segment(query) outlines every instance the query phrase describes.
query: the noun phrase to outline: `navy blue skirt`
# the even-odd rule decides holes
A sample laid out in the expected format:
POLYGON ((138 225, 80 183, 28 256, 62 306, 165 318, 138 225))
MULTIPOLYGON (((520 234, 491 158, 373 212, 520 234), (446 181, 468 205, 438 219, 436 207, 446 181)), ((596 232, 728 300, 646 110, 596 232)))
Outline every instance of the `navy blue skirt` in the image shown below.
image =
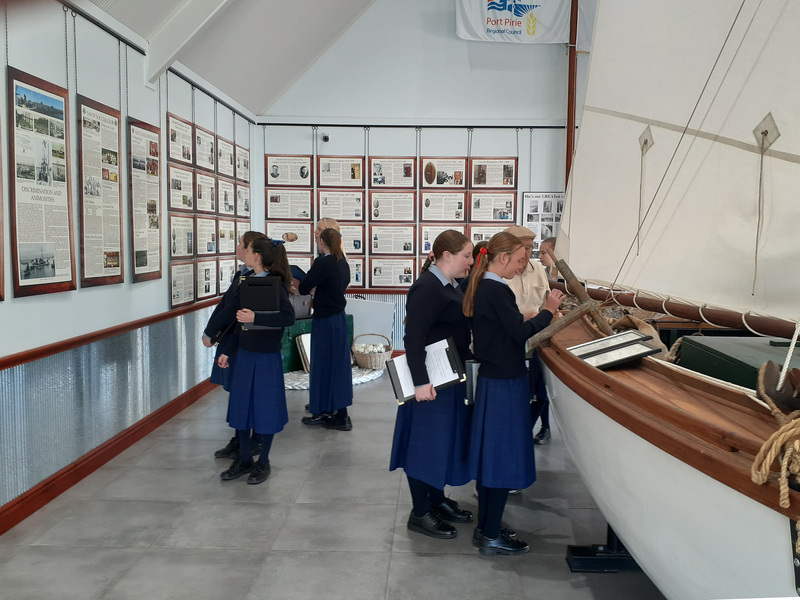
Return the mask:
POLYGON ((210 378, 210 382, 215 384, 222 385, 224 390, 230 392, 234 365, 235 361, 235 357, 229 357, 229 367, 225 369, 222 369, 217 362, 221 353, 219 346, 218 345, 215 354, 215 359, 213 364, 210 378))
POLYGON ((314 318, 312 323, 309 390, 309 409, 312 414, 328 413, 352 405, 353 397, 352 372, 350 360, 349 331, 345 314, 341 312, 329 317, 314 318))
POLYGON ((469 458, 469 471, 472 478, 491 488, 526 489, 536 480, 529 395, 529 381, 527 375, 515 378, 495 379, 479 376, 472 419, 469 458))
POLYGON ((465 385, 459 384, 438 391, 435 401, 408 401, 398 407, 391 457, 390 470, 402 468, 408 476, 426 483, 438 489, 444 489, 444 485, 461 486, 471 481, 468 466, 468 457, 472 408, 464 403, 465 385))
POLYGON ((264 434, 281 432, 288 421, 288 413, 284 385, 282 357, 280 353, 260 353, 239 349, 232 379, 228 411, 228 423, 235 429, 252 429, 257 433, 264 434))

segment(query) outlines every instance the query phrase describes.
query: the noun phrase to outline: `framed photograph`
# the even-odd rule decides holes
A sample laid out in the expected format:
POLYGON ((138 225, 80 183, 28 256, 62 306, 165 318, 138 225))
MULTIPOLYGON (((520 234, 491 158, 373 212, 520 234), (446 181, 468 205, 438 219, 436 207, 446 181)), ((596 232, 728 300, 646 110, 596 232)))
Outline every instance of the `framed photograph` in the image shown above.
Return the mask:
POLYGON ((194 144, 193 135, 193 127, 192 123, 177 116, 171 113, 167 113, 167 123, 169 135, 168 146, 168 160, 181 163, 189 166, 193 166, 193 148, 194 144))
POLYGON ((317 156, 318 187, 331 187, 364 188, 364 156, 317 156))
POLYGON ((415 278, 415 264, 418 258, 384 258, 370 257, 370 288, 407 288, 411 286, 415 278))
POLYGON ((216 187, 217 181, 214 176, 198 170, 195 173, 195 199, 196 209, 198 213, 205 213, 216 214, 216 187))
POLYGON ((162 278, 161 261, 162 252, 161 219, 160 135, 160 129, 144 122, 128 118, 130 224, 133 283, 162 278))
MULTIPOLYGON (((120 154, 120 112, 78 94, 79 126, 79 159, 80 178, 83 183, 80 196, 81 236, 80 240, 81 262, 81 287, 121 283, 124 281, 122 219, 122 191, 120 154)), ((66 159, 66 146, 56 144, 51 147, 52 158, 66 159)))
POLYGON ((285 248, 287 253, 294 253, 307 254, 312 253, 313 237, 313 224, 308 222, 268 222, 266 225, 266 234, 273 239, 285 241, 285 248))
POLYGON ((515 223, 516 207, 516 192, 481 192, 469 191, 469 199, 470 221, 475 222, 506 222, 510 226, 515 223))
POLYGON ((410 255, 414 254, 414 248, 415 228, 413 225, 409 226, 391 225, 382 226, 376 225, 370 225, 370 254, 406 254, 410 255))
POLYGON ((194 228, 195 222, 193 217, 170 213, 169 217, 170 225, 170 259, 194 257, 195 251, 195 237, 194 228))
POLYGON ((370 219, 374 221, 384 221, 413 222, 415 218, 416 192, 412 191, 394 192, 384 191, 369 191, 369 203, 370 219))
POLYGON ((228 177, 232 179, 235 173, 235 169, 234 144, 224 138, 217 136, 217 162, 218 174, 228 177))
POLYGON ((466 187, 466 177, 467 157, 421 157, 420 186, 423 188, 462 188, 466 187))
POLYGON ((287 189, 268 187, 265 191, 265 215, 268 220, 294 220, 311 219, 312 209, 312 190, 308 189, 287 189))
POLYGON ((202 256, 217 255, 217 220, 214 218, 207 218, 198 216, 196 219, 196 256, 202 256))
POLYGON ((186 169, 170 163, 168 166, 169 188, 168 193, 168 203, 170 211, 189 211, 193 212, 195 208, 194 201, 194 173, 191 169, 186 169))
POLYGON ((217 223, 218 233, 218 254, 235 254, 237 242, 236 237, 236 221, 220 218, 217 223))
POLYGON ((318 190, 318 205, 317 212, 318 218, 332 218, 338 221, 364 221, 364 194, 363 190, 321 190, 318 190))
POLYGON ((433 224, 424 224, 419 226, 419 242, 418 246, 420 255, 426 257, 432 251, 434 242, 439 234, 447 230, 455 230, 465 235, 465 226, 461 225, 433 224))
POLYGON ((468 227, 469 230, 468 237, 473 244, 474 244, 480 241, 487 241, 491 239, 491 237, 497 233, 504 231, 508 227, 512 224, 500 226, 487 226, 470 224, 468 227))
POLYGON ((202 300, 217 295, 218 263, 216 259, 198 259, 196 263, 196 300, 202 300))
POLYGON ((342 245, 345 253, 352 254, 365 254, 364 235, 364 227, 363 223, 358 225, 340 225, 340 231, 342 238, 342 245))
POLYGON ((517 184, 517 159, 513 157, 503 158, 478 158, 474 157, 470 159, 470 171, 471 175, 470 184, 470 188, 502 188, 515 189, 517 184))
POLYGON ((170 279, 170 307, 174 308, 195 302, 195 266, 194 261, 181 261, 170 263, 169 267, 170 279))
POLYGON ((467 213, 465 200, 466 196, 466 192, 436 192, 424 191, 420 193, 420 209, 421 221, 443 221, 464 222, 467 213))
POLYGON ((415 157, 370 157, 369 161, 370 167, 370 187, 375 188, 414 188, 415 184, 415 167, 416 161, 415 157))
POLYGON ((250 210, 251 206, 250 193, 250 189, 249 185, 237 183, 235 187, 236 191, 236 216, 240 218, 249 218, 251 213, 250 210))
POLYGON ((215 171, 216 159, 216 138, 215 134, 196 125, 194 138, 195 142, 195 163, 197 168, 206 170, 213 175, 215 171))
POLYGON ((218 178, 217 183, 218 215, 222 216, 224 215, 233 217, 235 214, 235 187, 233 181, 221 178, 218 178))
POLYGON ((267 187, 280 186, 305 187, 313 186, 312 155, 265 155, 265 178, 267 187))
MULTIPOLYGON (((68 91, 55 85, 13 68, 8 67, 9 121, 12 125, 10 165, 11 183, 10 220, 14 293, 16 297, 73 290, 77 288, 73 248, 72 221, 71 183, 68 91)), ((88 181, 91 193, 99 190, 102 180, 99 175, 88 181)))
POLYGON ((365 264, 365 258, 362 256, 347 256, 347 260, 350 268, 350 280, 349 287, 365 287, 365 272, 364 268, 365 264))
POLYGON ((235 144, 235 177, 236 179, 245 183, 249 183, 250 179, 250 154, 249 150, 235 144))

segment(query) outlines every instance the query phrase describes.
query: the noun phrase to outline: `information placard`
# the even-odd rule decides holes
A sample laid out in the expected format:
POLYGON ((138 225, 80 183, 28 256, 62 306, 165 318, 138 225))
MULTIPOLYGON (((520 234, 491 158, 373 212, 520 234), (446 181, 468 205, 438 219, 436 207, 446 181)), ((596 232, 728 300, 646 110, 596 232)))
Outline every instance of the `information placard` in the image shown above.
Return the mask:
POLYGON ((160 129, 144 122, 128 119, 128 145, 130 156, 129 173, 130 181, 129 185, 133 268, 133 283, 161 278, 161 196, 160 157, 160 129))
POLYGON ((197 284, 196 297, 200 300, 217 295, 217 270, 218 264, 216 259, 198 259, 196 265, 196 280, 197 284))
POLYGON ((188 121, 183 119, 172 113, 167 113, 167 120, 169 136, 168 155, 168 160, 179 162, 189 166, 193 166, 193 125, 188 121))
POLYGON ((265 155, 266 183, 267 187, 277 186, 310 187, 313 183, 312 170, 312 157, 309 155, 265 155))
POLYGON ((370 228, 371 250, 371 254, 414 254, 414 249, 415 227, 411 226, 389 225, 385 226, 371 225, 370 228))
POLYGON ((509 226, 515 222, 516 208, 516 192, 479 192, 471 191, 469 195, 470 217, 470 221, 475 222, 508 222, 509 226))
POLYGON ((312 190, 308 189, 287 189, 268 187, 265 191, 265 202, 266 206, 265 215, 268 220, 282 220, 286 219, 290 220, 307 219, 311 219, 312 205, 311 201, 312 195, 312 190))
POLYGON ((415 218, 416 193, 412 191, 393 192, 385 191, 370 191, 369 195, 370 199, 370 208, 371 220, 378 221, 413 222, 415 218))
POLYGON ((195 126, 195 156, 196 166, 201 169, 208 171, 212 174, 215 172, 216 150, 215 134, 198 126, 195 126))
POLYGON ((168 166, 169 188, 168 193, 169 211, 173 211, 177 210, 194 211, 194 174, 192 170, 170 163, 168 166))
POLYGON ((364 192, 361 190, 318 190, 318 212, 319 218, 332 218, 338 221, 364 221, 364 192))
POLYGON ((235 204, 235 187, 233 181, 221 178, 218 178, 217 184, 218 188, 217 196, 218 200, 218 214, 221 215, 234 216, 236 207, 235 204))
POLYGON ((482 158, 474 157, 470 159, 471 169, 471 188, 516 188, 517 178, 517 159, 512 157, 504 158, 482 158))
POLYGON ((333 187, 364 188, 364 156, 319 156, 318 161, 319 187, 333 187))
POLYGON ((273 239, 282 240, 285 242, 285 248, 287 253, 297 253, 306 254, 312 252, 313 236, 313 225, 310 223, 292 222, 268 222, 266 225, 266 231, 268 236, 273 239))
POLYGON ((223 138, 218 136, 217 141, 218 150, 217 155, 217 160, 218 174, 231 178, 233 178, 235 173, 235 166, 234 147, 233 143, 223 138))
POLYGON ((420 185, 424 188, 462 188, 466 186, 466 180, 465 176, 467 163, 466 157, 421 157, 421 180, 420 185))
POLYGON ((413 188, 415 183, 415 163, 416 161, 414 157, 370 157, 370 186, 376 188, 413 188))
POLYGON ((170 304, 171 308, 193 303, 195 300, 195 266, 194 261, 183 261, 179 262, 170 263, 170 288, 171 292, 170 304))
POLYGON ((421 217, 421 221, 457 221, 464 222, 466 213, 465 206, 465 192, 434 192, 424 191, 420 193, 421 217))
POLYGON ((407 288, 411 286, 414 279, 415 265, 416 259, 412 258, 392 258, 374 257, 370 259, 370 272, 371 276, 370 285, 374 288, 407 288))

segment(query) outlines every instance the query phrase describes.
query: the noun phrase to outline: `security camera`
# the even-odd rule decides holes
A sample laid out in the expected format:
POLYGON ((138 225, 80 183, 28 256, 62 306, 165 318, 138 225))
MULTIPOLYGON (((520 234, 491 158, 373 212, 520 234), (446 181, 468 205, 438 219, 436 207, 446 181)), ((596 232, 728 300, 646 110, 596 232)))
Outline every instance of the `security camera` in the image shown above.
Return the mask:
POLYGON ((329 134, 327 133, 323 133, 321 137, 322 142, 329 142, 330 138, 329 134))

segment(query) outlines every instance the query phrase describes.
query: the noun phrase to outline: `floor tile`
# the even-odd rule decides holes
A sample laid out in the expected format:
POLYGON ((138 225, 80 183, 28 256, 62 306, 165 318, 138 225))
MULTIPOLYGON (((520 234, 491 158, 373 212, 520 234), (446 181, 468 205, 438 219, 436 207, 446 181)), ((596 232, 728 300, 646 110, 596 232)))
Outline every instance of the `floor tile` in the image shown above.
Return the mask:
POLYGON ((384 469, 330 469, 312 469, 297 499, 297 503, 322 503, 334 505, 345 504, 366 504, 375 505, 388 504, 393 506, 397 504, 400 474, 396 472, 390 472, 384 469))

